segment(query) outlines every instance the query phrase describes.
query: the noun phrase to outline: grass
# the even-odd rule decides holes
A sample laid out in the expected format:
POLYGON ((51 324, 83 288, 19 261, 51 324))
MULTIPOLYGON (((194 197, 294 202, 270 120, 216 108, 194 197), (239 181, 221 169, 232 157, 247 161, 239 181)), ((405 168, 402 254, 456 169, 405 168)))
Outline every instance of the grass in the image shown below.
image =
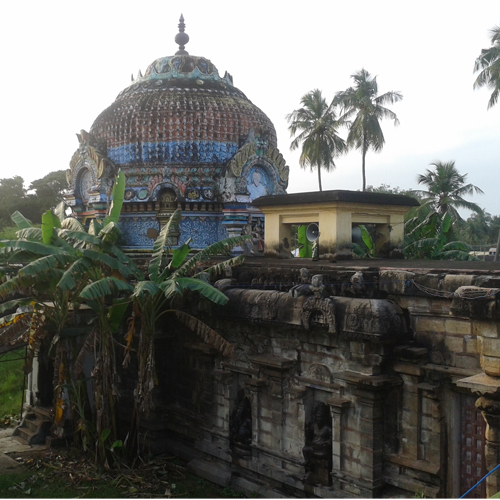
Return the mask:
POLYGON ((119 469, 107 470, 96 468, 91 460, 83 455, 81 451, 75 448, 62 449, 23 453, 17 460, 21 465, 17 471, 0 475, 0 498, 142 498, 242 498, 246 496, 228 487, 223 488, 192 474, 173 457, 162 456, 154 457, 133 470, 123 466, 119 469))
POLYGON ((25 348, 15 350, 0 356, 0 418, 7 416, 19 415, 21 410, 23 394, 23 384, 24 376, 23 369, 25 348))

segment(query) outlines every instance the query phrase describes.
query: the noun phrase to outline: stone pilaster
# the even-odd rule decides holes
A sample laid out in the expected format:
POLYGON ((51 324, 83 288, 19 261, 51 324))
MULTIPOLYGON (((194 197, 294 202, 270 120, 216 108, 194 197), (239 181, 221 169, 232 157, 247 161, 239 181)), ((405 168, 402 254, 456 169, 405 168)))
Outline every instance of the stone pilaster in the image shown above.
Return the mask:
MULTIPOLYGON (((476 402, 476 406, 481 412, 487 424, 485 436, 485 450, 486 468, 488 472, 490 471, 500 463, 500 401, 481 396, 476 402)), ((486 495, 489 498, 500 491, 500 473, 494 473, 486 478, 486 495)))

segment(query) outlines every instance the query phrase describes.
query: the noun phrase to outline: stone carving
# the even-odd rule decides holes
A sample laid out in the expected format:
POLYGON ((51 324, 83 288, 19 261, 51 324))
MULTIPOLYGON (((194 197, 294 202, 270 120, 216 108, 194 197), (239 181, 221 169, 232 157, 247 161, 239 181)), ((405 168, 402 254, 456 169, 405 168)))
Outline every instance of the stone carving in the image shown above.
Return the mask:
POLYGON ((306 446, 302 450, 305 461, 305 465, 306 475, 305 480, 310 483, 316 484, 318 483, 327 486, 331 484, 330 474, 332 463, 332 433, 330 412, 327 406, 323 403, 319 403, 315 408, 313 421, 308 423, 305 430, 305 442, 306 446))
POLYGON ((230 417, 230 442, 233 452, 237 456, 241 456, 248 455, 250 451, 250 447, 252 440, 252 414, 250 400, 240 392, 239 400, 230 417))
POLYGON ((314 295, 317 299, 323 298, 327 298, 329 296, 323 283, 323 275, 317 274, 312 277, 310 288, 314 295))
POLYGON ((397 305, 388 300, 345 298, 336 298, 337 304, 344 303, 345 307, 344 319, 342 329, 342 334, 346 334, 351 338, 361 338, 365 336, 373 337, 376 336, 391 337, 405 335, 407 330, 400 311, 397 305))
POLYGON ((234 176, 237 177, 241 176, 242 171, 243 167, 250 157, 251 158, 255 153, 255 145, 253 141, 244 145, 234 156, 229 163, 229 167, 234 176))
POLYGON ((311 275, 310 271, 306 268, 301 268, 300 271, 300 283, 303 284, 310 284, 311 282, 311 275))
POLYGON ((324 324, 328 324, 328 333, 336 333, 335 314, 335 308, 332 299, 328 298, 310 297, 304 302, 301 317, 302 323, 305 329, 310 330, 311 323, 324 324))
POLYGON ((323 382, 328 384, 332 382, 332 376, 330 370, 327 366, 321 364, 313 363, 310 367, 307 373, 306 377, 314 380, 323 382))

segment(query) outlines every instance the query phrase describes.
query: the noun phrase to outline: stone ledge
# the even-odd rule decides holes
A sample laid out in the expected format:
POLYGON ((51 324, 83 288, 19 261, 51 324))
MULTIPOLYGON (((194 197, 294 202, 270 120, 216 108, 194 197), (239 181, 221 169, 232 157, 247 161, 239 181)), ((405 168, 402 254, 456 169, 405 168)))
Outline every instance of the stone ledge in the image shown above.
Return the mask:
POLYGON ((249 356, 248 358, 251 362, 261 366, 264 366, 279 370, 285 370, 289 369, 295 365, 296 361, 295 359, 279 358, 274 356, 264 355, 258 356, 249 356))
POLYGON ((380 388, 388 384, 393 385, 399 385, 401 381, 394 376, 388 375, 368 375, 352 372, 344 371, 346 372, 337 372, 333 373, 333 378, 342 380, 361 386, 368 386, 378 388, 380 388))
POLYGON ((485 394, 492 395, 500 395, 500 378, 493 377, 482 373, 462 379, 457 381, 457 386, 469 389, 473 392, 483 395, 485 394))
POLYGON ((199 476, 223 487, 226 487, 230 485, 232 473, 223 466, 214 463, 210 463, 197 459, 193 459, 188 464, 188 469, 192 471, 199 476))
POLYGON ((440 464, 433 464, 423 460, 415 460, 408 458, 403 457, 399 455, 385 455, 384 460, 390 463, 412 469, 425 472, 430 474, 437 475, 440 469, 440 464))

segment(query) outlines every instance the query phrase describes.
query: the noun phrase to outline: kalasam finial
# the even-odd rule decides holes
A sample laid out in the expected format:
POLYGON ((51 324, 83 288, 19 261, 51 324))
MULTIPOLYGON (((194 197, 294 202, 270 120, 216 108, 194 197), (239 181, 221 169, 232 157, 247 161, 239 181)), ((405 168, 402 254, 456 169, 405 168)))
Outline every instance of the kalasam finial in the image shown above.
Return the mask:
POLYGON ((184 18, 182 13, 179 20, 180 21, 178 25, 179 33, 175 37, 175 41, 179 46, 179 50, 174 55, 189 55, 185 49, 185 45, 189 42, 189 35, 184 32, 185 28, 184 18))

